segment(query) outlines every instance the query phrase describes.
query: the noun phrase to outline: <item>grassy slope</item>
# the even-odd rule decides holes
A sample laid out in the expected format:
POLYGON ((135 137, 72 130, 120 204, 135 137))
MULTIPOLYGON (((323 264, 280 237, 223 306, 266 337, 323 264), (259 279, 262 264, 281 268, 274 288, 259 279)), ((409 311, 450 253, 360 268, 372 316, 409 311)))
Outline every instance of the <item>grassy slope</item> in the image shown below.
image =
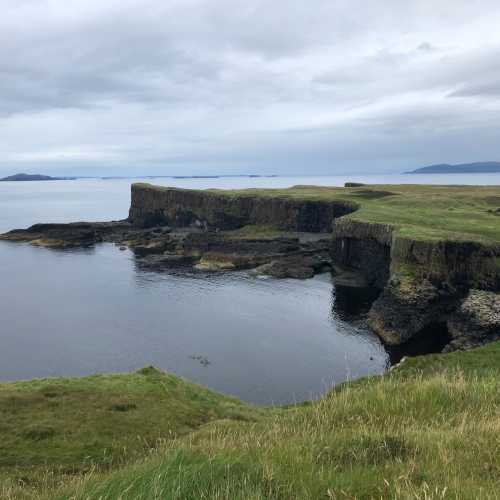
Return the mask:
MULTIPOLYGON (((110 410, 108 400, 93 424, 104 437, 103 427, 114 434, 117 444, 124 439, 141 441, 143 434, 156 436, 157 430, 170 427, 150 414, 163 416, 175 428, 184 428, 185 418, 190 421, 191 433, 163 441, 157 451, 137 460, 138 454, 132 453, 134 464, 77 478, 57 489, 31 491, 27 488, 15 488, 10 497, 101 499, 196 499, 200 498, 253 499, 392 498, 496 498, 500 477, 500 343, 494 343, 474 351, 409 359, 389 375, 369 378, 341 386, 319 401, 290 408, 257 411, 171 377, 167 378, 189 389, 187 398, 183 390, 171 397, 182 397, 179 406, 173 398, 167 406, 158 398, 140 418, 126 424, 110 410), (200 413, 199 401, 212 411, 213 420, 198 428, 205 419, 200 413)), ((103 377, 104 380, 125 382, 131 376, 132 385, 154 386, 166 376, 155 374, 152 381, 138 375, 103 377)), ((67 436, 67 453, 72 454, 71 446, 80 447, 88 438, 81 434, 77 437, 67 436)), ((48 438, 34 455, 47 455, 46 449, 57 450, 55 438, 48 438)), ((95 389, 100 387, 95 378, 64 382, 71 384, 93 384, 95 389)), ((22 385, 4 385, 15 395, 22 392, 22 385)), ((70 419, 69 429, 76 425, 76 420, 70 419)), ((32 418, 37 419, 37 410, 33 409, 32 418)), ((79 405, 76 393, 73 408, 79 405)), ((17 449, 19 442, 8 447, 17 449)))
POLYGON ((0 384, 0 495, 0 499, 10 491, 29 494, 32 487, 36 498, 43 487, 51 488, 67 475, 85 473, 94 467, 107 469, 123 465, 146 455, 161 442, 189 432, 213 420, 222 418, 242 420, 255 418, 259 411, 234 399, 218 394, 174 376, 165 374, 151 367, 132 374, 94 376, 78 379, 43 379, 31 381, 0 384), (21 480, 25 487, 17 488, 21 480))

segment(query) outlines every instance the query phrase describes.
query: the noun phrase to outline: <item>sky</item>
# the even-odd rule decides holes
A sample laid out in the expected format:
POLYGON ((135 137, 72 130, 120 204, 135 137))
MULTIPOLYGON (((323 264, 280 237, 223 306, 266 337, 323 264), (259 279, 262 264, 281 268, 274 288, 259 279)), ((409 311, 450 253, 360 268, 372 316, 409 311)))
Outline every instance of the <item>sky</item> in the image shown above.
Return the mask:
POLYGON ((235 174, 322 175, 399 172, 429 164, 500 160, 500 2, 496 0, 107 0, 0 0, 0 175, 21 172, 76 175, 196 175, 235 174))

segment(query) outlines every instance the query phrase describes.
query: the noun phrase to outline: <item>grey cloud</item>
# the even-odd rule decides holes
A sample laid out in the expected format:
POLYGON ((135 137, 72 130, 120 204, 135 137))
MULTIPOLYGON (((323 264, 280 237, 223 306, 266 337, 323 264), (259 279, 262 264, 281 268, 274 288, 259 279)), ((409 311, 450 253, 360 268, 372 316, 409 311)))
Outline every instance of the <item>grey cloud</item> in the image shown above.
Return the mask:
POLYGON ((500 80, 496 80, 492 82, 481 83, 466 85, 461 88, 460 89, 449 94, 449 97, 485 97, 500 98, 500 80))
POLYGON ((55 169, 104 169, 127 172, 167 169, 175 174, 190 169, 227 169, 281 172, 304 169, 328 173, 333 166, 396 169, 401 164, 475 159, 454 157, 458 152, 467 157, 465 149, 449 147, 452 138, 471 136, 492 156, 497 154, 484 130, 500 126, 498 74, 500 4, 485 0, 483 12, 464 1, 388 0, 384 5, 358 0, 267 1, 219 0, 116 0, 30 1, 0 0, 0 128, 3 140, 0 150, 0 172, 40 163, 55 169), (449 149, 436 147, 438 137, 449 149), (468 104, 467 96, 474 96, 478 102, 468 104))
POLYGON ((432 53, 438 51, 439 49, 431 44, 427 42, 423 42, 417 47, 417 51, 418 50, 425 53, 432 53))

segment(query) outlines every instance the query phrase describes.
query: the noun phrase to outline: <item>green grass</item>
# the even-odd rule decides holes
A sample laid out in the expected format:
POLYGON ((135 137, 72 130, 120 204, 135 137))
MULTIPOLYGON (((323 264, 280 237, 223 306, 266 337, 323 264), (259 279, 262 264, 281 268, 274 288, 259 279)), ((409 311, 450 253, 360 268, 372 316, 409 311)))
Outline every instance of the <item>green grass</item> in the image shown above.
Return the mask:
POLYGON ((2 385, 2 453, 10 452, 11 462, 1 465, 4 472, 3 494, 5 498, 115 499, 277 499, 366 498, 458 499, 497 498, 500 481, 500 346, 498 342, 475 350, 409 359, 389 374, 343 384, 318 401, 280 409, 256 409, 167 375, 150 370, 147 374, 120 375, 60 381, 68 402, 49 418, 45 406, 36 399, 40 392, 44 399, 57 399, 57 382, 40 381, 2 385), (32 483, 13 480, 17 461, 25 468, 39 471, 32 483), (56 433, 30 433, 29 420, 56 428, 56 433), (98 435, 98 442, 94 442, 94 468, 89 468, 82 451, 98 435), (59 463, 76 468, 74 478, 56 472, 59 463), (25 398, 24 405, 6 407, 4 402, 6 396, 25 398), (108 464, 99 458, 107 448, 115 449, 115 460, 108 464), (100 402, 89 405, 87 390, 107 398, 91 397, 100 402), (109 409, 116 404, 138 406, 127 411, 109 409), (41 466, 42 458, 52 461, 52 467, 41 466), (172 385, 166 397, 162 387, 172 385), (127 422, 134 411, 142 413, 127 422), (4 427, 10 419, 12 427, 4 427))
MULTIPOLYGON (((493 212, 500 207, 500 186, 442 186, 420 185, 368 185, 363 187, 350 188, 307 186, 297 186, 287 189, 210 190, 212 192, 229 197, 246 196, 255 196, 278 197, 306 200, 341 200, 353 202, 359 206, 358 210, 347 216, 359 220, 394 225, 402 236, 414 239, 433 240, 467 240, 498 244, 500 240, 500 215, 493 212)), ((153 189, 168 189, 154 186, 153 189)))
POLYGON ((229 419, 244 420, 257 418, 259 411, 234 399, 218 394, 174 376, 162 373, 152 367, 132 374, 105 375, 74 379, 43 379, 31 381, 0 384, 0 479, 5 487, 12 487, 22 482, 29 488, 50 487, 66 476, 87 472, 95 468, 103 470, 120 466, 145 456, 163 442, 190 432, 215 419, 229 419))

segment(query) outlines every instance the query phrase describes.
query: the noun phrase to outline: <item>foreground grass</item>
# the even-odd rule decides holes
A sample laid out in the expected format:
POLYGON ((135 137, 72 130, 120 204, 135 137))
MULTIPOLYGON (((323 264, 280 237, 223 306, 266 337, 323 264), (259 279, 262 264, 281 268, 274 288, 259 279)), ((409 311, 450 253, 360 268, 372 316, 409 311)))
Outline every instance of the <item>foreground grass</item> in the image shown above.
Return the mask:
POLYGON ((226 397, 153 368, 147 368, 132 374, 95 376, 78 379, 43 379, 26 382, 0 384, 0 498, 11 496, 38 498, 42 491, 51 490, 69 477, 95 470, 110 470, 144 457, 164 442, 190 432, 215 419, 232 419, 243 420, 256 418, 259 411, 232 398, 226 397))
MULTIPOLYGON (((411 359, 386 376, 370 378, 342 385, 319 401, 293 407, 259 412, 222 397, 209 394, 214 418, 200 427, 201 416, 197 417, 190 433, 163 440, 155 451, 110 470, 97 468, 83 476, 64 481, 60 488, 4 488, 5 498, 116 499, 188 499, 211 498, 225 499, 434 498, 498 498, 500 479, 500 342, 473 351, 411 359)), ((35 455, 42 456, 55 447, 51 437, 35 455)), ((133 433, 138 436, 152 425, 136 421, 133 433)), ((163 409, 165 420, 176 407, 171 399, 170 409, 163 409)), ((81 434, 74 446, 81 447, 87 439, 81 434)), ((182 416, 178 412, 174 420, 182 427, 182 416)), ((183 401, 191 401, 196 408, 196 399, 191 396, 183 401)), ((185 415, 191 415, 192 410, 184 408, 185 415)))

